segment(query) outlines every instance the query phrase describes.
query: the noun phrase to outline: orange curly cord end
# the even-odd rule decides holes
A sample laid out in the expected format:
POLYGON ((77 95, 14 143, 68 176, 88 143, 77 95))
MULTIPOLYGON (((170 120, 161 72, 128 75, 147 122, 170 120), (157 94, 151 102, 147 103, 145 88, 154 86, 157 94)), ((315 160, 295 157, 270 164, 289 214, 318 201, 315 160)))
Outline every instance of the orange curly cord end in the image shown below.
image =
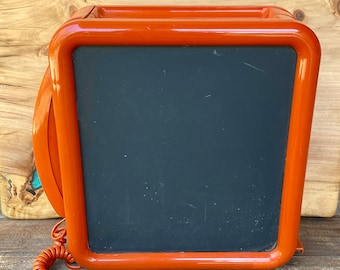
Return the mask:
POLYGON ((63 219, 57 223, 53 228, 51 232, 51 236, 54 241, 54 245, 51 247, 45 250, 40 254, 38 256, 35 260, 33 266, 33 270, 45 270, 49 269, 49 267, 53 265, 57 259, 64 259, 66 266, 70 269, 81 269, 81 267, 77 265, 71 265, 75 263, 74 259, 65 247, 64 245, 66 242, 66 227, 58 227, 66 220, 63 219))

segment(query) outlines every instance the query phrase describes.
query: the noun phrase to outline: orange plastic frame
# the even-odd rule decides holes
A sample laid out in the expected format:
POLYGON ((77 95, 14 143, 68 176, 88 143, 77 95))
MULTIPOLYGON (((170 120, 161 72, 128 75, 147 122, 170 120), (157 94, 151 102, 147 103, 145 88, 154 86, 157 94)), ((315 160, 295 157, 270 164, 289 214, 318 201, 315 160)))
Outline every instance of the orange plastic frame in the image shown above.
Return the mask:
POLYGON ((287 262, 293 255, 298 244, 298 235, 302 197, 313 109, 320 57, 320 47, 317 38, 309 28, 298 22, 285 10, 275 7, 119 7, 102 6, 84 8, 74 14, 72 18, 57 31, 50 44, 49 53, 49 67, 43 80, 37 102, 34 120, 33 137, 36 164, 46 192, 56 211, 67 219, 68 241, 69 249, 78 263, 85 268, 96 269, 224 269, 274 268, 287 262), (91 251, 88 246, 85 205, 81 159, 72 58, 72 53, 77 47, 84 45, 101 46, 99 45, 188 46, 192 45, 211 46, 290 46, 297 52, 296 69, 285 166, 278 236, 276 249, 266 252, 188 252, 105 254, 98 254, 91 251))

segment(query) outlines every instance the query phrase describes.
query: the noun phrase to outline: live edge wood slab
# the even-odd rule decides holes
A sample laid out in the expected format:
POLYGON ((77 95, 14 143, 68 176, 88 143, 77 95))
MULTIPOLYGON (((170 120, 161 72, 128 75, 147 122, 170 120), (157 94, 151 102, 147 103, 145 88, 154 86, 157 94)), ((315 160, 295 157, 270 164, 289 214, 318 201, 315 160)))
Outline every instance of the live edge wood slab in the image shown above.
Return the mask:
POLYGON ((140 0, 75 0, 71 1, 61 0, 46 1, 42 0, 22 1, 2 0, 0 4, 0 184, 1 209, 4 215, 13 218, 44 218, 57 216, 49 205, 42 188, 32 191, 31 183, 34 167, 34 158, 32 153, 31 130, 34 104, 40 83, 47 65, 47 56, 48 44, 53 34, 62 23, 66 21, 75 10, 86 5, 146 5, 277 5, 287 9, 297 18, 314 30, 319 38, 322 49, 322 57, 313 124, 303 203, 302 215, 307 216, 332 217, 336 212, 340 181, 340 44, 340 0, 317 0, 313 1, 299 0, 257 1, 245 0, 241 1, 231 0, 151 0, 147 2, 140 0))

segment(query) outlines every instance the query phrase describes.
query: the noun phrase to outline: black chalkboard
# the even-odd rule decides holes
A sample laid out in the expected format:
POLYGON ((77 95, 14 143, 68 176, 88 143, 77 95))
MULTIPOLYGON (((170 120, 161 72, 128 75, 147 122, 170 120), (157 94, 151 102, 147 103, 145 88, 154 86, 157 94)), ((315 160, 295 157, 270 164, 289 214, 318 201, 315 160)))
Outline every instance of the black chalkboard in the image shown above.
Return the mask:
POLYGON ((199 46, 184 47, 98 46, 85 46, 75 49, 73 56, 85 192, 89 249, 98 253, 185 251, 265 251, 273 249, 277 242, 283 176, 297 53, 291 47, 273 46, 269 47, 199 46))

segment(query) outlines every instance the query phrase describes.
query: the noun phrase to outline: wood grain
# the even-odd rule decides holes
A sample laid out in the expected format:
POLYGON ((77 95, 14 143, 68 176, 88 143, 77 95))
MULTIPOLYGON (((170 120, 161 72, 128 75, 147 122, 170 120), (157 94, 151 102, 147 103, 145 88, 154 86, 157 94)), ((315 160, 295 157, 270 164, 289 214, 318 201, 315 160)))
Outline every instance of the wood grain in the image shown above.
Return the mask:
MULTIPOLYGON (((58 219, 40 220, 42 221, 30 220, 9 220, 0 214, 0 270, 32 269, 32 266, 35 259, 43 250, 50 247, 53 243, 50 237, 50 232, 53 226, 57 223, 58 219)), ((325 269, 329 270, 334 269, 340 269, 340 217, 339 210, 335 218, 302 218, 300 229, 300 237, 305 249, 304 254, 296 254, 289 263, 278 269, 283 270, 303 270, 307 269, 316 270, 325 269)), ((49 269, 54 270, 65 270, 67 269, 63 261, 58 261, 49 269)))
MULTIPOLYGON (((62 23, 66 21, 75 10, 86 5, 99 4, 113 5, 126 4, 130 5, 139 4, 145 5, 146 1, 136 0, 83 0, 75 0, 71 1, 63 0, 45 1, 41 0, 23 1, 1 0, 0 5, 0 159, 0 193, 2 210, 5 214, 16 218, 41 217, 46 217, 55 215, 52 209, 46 206, 46 199, 44 194, 37 200, 30 204, 20 201, 10 201, 13 192, 10 188, 9 180, 16 182, 19 188, 31 177, 34 167, 31 142, 31 126, 34 104, 38 88, 47 65, 47 52, 48 44, 53 34, 62 23)), ((147 5, 162 5, 166 4, 181 5, 277 5, 287 9, 313 29, 319 38, 322 49, 322 57, 313 124, 306 180, 302 214, 308 216, 331 216, 335 215, 340 183, 340 80, 339 76, 340 64, 340 0, 294 1, 269 1, 203 0, 149 0, 147 5)))

